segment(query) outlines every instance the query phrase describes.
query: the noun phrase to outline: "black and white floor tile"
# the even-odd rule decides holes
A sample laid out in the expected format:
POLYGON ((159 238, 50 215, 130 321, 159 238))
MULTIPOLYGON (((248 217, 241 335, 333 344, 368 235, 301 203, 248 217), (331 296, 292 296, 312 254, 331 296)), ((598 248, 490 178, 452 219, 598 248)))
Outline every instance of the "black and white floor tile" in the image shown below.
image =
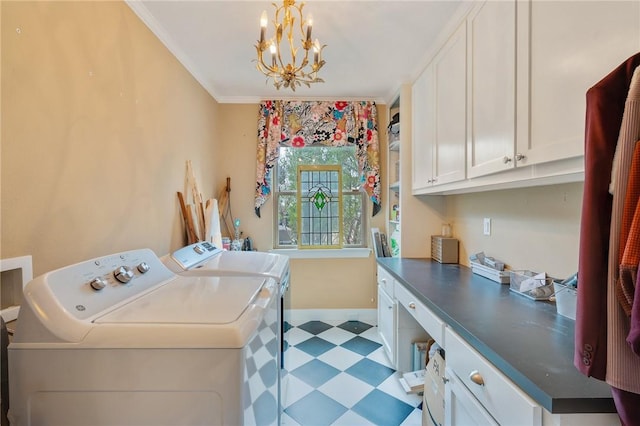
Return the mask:
POLYGON ((376 327, 360 321, 308 321, 300 324, 287 325, 289 329, 287 338, 286 363, 289 373, 283 383, 283 397, 284 411, 281 423, 286 426, 311 426, 332 425, 355 426, 377 425, 392 426, 413 426, 422 424, 422 397, 414 394, 406 394, 398 380, 400 376, 389 363, 379 339, 376 327))

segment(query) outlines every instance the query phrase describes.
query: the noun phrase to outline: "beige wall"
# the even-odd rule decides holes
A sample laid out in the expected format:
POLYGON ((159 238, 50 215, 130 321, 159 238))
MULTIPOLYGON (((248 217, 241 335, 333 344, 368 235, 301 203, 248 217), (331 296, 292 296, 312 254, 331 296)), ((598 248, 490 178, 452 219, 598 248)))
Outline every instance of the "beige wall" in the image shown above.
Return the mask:
POLYGON ((2 21, 1 258, 32 255, 35 275, 75 262, 123 250, 148 247, 162 255, 182 245, 182 229, 176 191, 184 191, 185 160, 192 159, 203 196, 210 197, 218 180, 219 105, 189 74, 123 2, 2 2, 2 21))
POLYGON ((460 239, 460 249, 461 263, 469 265, 468 255, 481 251, 504 261, 513 269, 527 269, 539 272, 546 272, 558 278, 565 278, 577 271, 580 217, 583 187, 582 183, 567 184, 486 192, 446 197, 447 213, 451 222, 454 236, 460 239), (483 219, 486 217, 491 218, 491 236, 483 236, 483 219))
MULTIPOLYGON (((251 237, 256 248, 262 252, 272 248, 271 213, 271 203, 261 209, 261 219, 254 214, 254 201, 256 170, 257 129, 258 109, 258 104, 220 104, 220 111, 221 133, 219 137, 220 156, 223 160, 218 166, 218 173, 223 180, 217 183, 221 191, 224 187, 227 177, 231 178, 231 189, 230 196, 232 217, 240 219, 240 228, 244 236, 251 237)), ((221 223, 224 236, 229 234, 221 223)), ((228 224, 232 233, 232 223, 228 224)))

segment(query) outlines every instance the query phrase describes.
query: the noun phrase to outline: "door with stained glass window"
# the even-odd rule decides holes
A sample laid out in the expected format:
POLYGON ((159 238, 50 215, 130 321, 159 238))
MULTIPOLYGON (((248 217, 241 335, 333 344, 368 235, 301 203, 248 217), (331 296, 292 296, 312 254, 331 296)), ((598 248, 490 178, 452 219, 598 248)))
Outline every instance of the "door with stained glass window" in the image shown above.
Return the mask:
POLYGON ((340 165, 299 165, 298 170, 298 190, 297 194, 298 212, 298 248, 342 248, 343 217, 342 198, 342 169, 340 165))

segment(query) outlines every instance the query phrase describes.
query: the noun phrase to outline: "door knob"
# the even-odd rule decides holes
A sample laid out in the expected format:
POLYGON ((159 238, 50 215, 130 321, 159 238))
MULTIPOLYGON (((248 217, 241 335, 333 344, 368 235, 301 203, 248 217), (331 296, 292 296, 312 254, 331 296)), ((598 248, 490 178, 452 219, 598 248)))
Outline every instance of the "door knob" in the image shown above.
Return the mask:
POLYGON ((475 370, 470 373, 469 377, 472 382, 480 386, 484 386, 485 384, 483 379, 480 373, 476 370, 475 370))

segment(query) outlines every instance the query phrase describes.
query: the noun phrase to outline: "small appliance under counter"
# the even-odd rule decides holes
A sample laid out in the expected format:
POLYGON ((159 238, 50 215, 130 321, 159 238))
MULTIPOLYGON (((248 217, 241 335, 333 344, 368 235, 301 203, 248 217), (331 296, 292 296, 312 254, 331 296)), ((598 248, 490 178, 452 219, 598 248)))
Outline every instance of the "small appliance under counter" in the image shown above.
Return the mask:
MULTIPOLYGON (((456 264, 443 264, 427 259, 378 258, 376 263, 395 279, 396 285, 402 287, 423 307, 444 323, 443 342, 437 342, 445 348, 445 361, 452 369, 457 356, 448 352, 466 347, 504 377, 530 401, 539 407, 533 424, 547 424, 550 416, 563 419, 560 424, 573 424, 579 418, 583 420, 591 416, 609 420, 617 417, 609 386, 605 383, 582 375, 573 365, 574 331, 575 321, 557 314, 554 303, 531 300, 511 292, 508 285, 502 285, 475 274, 468 267, 456 264)), ((488 382, 475 396, 483 404, 483 399, 490 387, 488 382)), ((502 422, 494 415, 496 423, 502 422)), ((462 381, 469 379, 461 376, 462 381)), ((471 384, 471 391, 476 392, 471 384)))

